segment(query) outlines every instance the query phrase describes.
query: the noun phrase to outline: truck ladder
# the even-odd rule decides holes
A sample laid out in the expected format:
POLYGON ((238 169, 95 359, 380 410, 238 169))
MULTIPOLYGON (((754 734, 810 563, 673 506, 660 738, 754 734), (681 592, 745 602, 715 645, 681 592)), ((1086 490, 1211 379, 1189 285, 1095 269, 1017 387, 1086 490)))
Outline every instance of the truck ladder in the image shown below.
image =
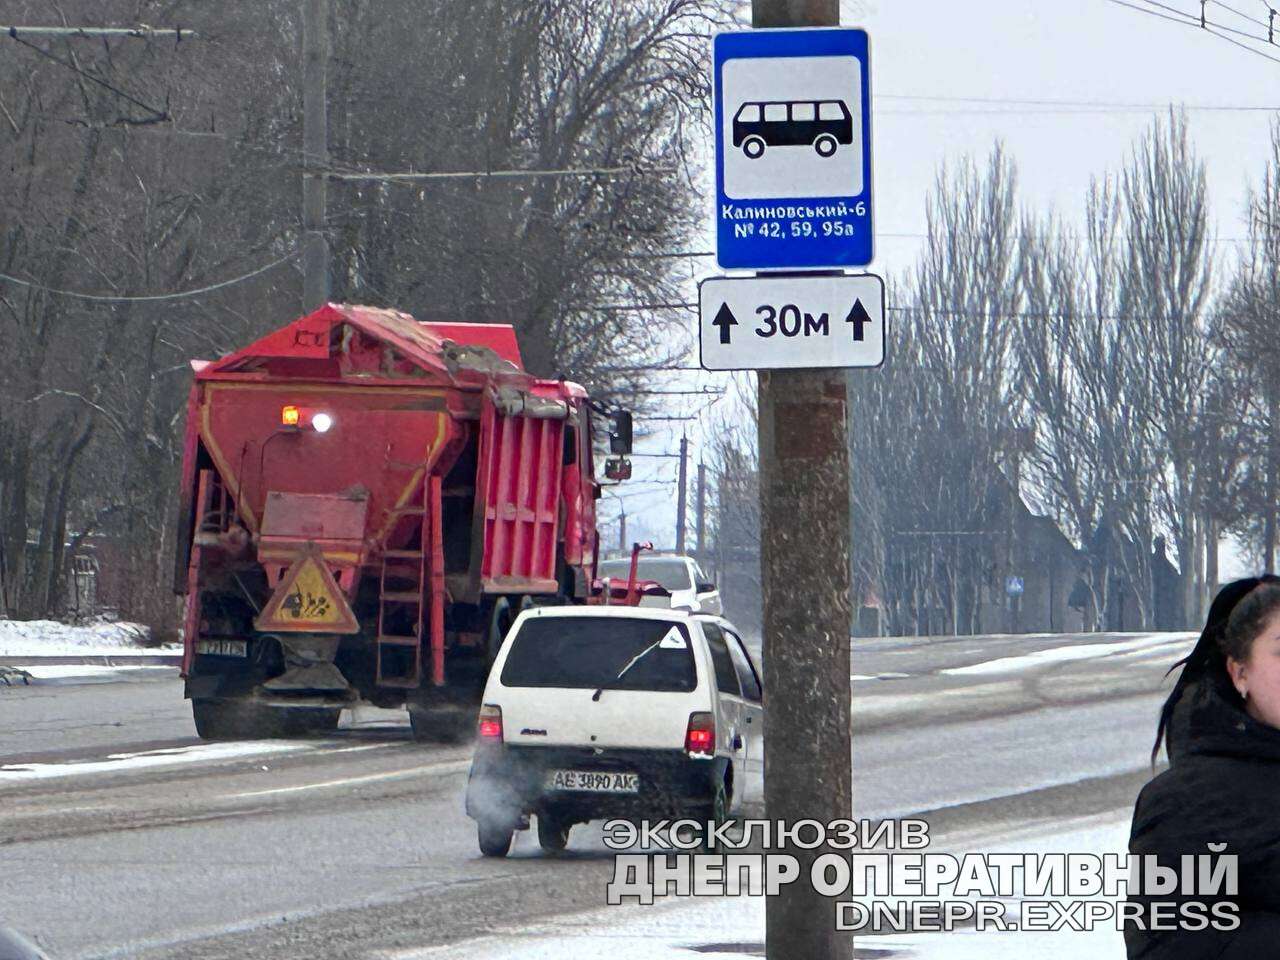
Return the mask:
POLYGON ((388 549, 383 552, 379 584, 379 615, 376 642, 376 684, 383 687, 416 688, 421 685, 421 647, 426 579, 426 553, 430 543, 430 514, 426 506, 405 506, 392 509, 396 519, 410 514, 420 517, 420 535, 417 549, 388 549))
POLYGON ((429 474, 424 483, 423 506, 394 507, 393 514, 421 517, 418 549, 388 550, 383 554, 379 590, 379 615, 376 657, 376 684, 387 687, 416 688, 422 684, 422 645, 424 621, 430 629, 431 681, 436 687, 444 684, 444 572, 441 477, 429 474), (389 622, 401 631, 411 627, 412 633, 389 633, 389 622))

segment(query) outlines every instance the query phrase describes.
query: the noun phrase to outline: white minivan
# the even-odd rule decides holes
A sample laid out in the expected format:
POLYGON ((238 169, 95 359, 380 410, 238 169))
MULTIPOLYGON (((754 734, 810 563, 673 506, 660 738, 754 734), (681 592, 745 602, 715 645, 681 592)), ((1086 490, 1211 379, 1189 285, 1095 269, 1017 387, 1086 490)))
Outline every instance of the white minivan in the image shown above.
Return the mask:
MULTIPOLYGON (((637 579, 656 581, 669 595, 643 597, 640 606, 662 606, 718 615, 723 613, 721 596, 714 582, 709 579, 691 556, 642 554, 637 559, 637 579)), ((626 583, 630 576, 631 558, 600 560, 597 570, 598 576, 619 583, 626 583)))
POLYGON ((719 617, 681 610, 612 606, 541 607, 523 612, 510 629, 490 672, 479 717, 478 737, 466 791, 466 813, 477 822, 480 849, 486 856, 505 856, 515 830, 528 828, 530 815, 536 817, 539 843, 547 853, 564 849, 572 825, 600 818, 652 819, 681 818, 721 821, 763 801, 764 723, 760 677, 735 627, 719 617))

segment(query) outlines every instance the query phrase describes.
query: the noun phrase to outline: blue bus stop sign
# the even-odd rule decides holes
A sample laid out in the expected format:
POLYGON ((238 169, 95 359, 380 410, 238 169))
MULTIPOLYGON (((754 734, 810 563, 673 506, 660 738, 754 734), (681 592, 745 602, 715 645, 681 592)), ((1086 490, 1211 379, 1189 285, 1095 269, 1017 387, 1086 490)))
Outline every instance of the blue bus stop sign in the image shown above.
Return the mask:
POLYGON ((868 38, 864 30, 844 28, 748 30, 718 34, 714 40, 714 60, 717 258, 721 268, 762 270, 856 267, 870 263, 873 255, 868 38))

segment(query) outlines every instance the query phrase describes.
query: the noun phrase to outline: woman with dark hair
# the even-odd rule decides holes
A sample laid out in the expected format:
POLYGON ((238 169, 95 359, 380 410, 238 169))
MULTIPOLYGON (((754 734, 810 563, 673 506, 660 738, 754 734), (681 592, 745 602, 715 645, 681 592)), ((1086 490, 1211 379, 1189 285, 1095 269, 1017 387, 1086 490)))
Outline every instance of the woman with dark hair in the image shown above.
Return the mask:
MULTIPOLYGON (((1152 757, 1154 763, 1163 741, 1171 767, 1145 785, 1135 807, 1129 852, 1173 870, 1181 883, 1183 856, 1213 855, 1226 843, 1221 855, 1238 857, 1238 891, 1207 894, 1177 889, 1167 894, 1130 890, 1130 900, 1141 904, 1142 914, 1124 925, 1129 960, 1262 960, 1280 956, 1280 577, 1267 576, 1236 581, 1223 588, 1212 603, 1205 627, 1191 654, 1179 664, 1183 669, 1161 712, 1152 757)), ((1144 885, 1152 878, 1142 869, 1144 885)))

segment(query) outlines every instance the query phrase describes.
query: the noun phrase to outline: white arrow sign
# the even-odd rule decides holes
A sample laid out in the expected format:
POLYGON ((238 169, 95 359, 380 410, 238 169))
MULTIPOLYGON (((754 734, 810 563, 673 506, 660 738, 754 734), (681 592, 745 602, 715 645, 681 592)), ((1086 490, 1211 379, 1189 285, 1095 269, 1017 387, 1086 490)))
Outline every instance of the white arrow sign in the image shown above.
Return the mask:
POLYGON ((701 367, 710 370, 875 367, 883 363, 885 347, 885 299, 883 279, 869 275, 721 277, 704 279, 699 286, 701 367))

